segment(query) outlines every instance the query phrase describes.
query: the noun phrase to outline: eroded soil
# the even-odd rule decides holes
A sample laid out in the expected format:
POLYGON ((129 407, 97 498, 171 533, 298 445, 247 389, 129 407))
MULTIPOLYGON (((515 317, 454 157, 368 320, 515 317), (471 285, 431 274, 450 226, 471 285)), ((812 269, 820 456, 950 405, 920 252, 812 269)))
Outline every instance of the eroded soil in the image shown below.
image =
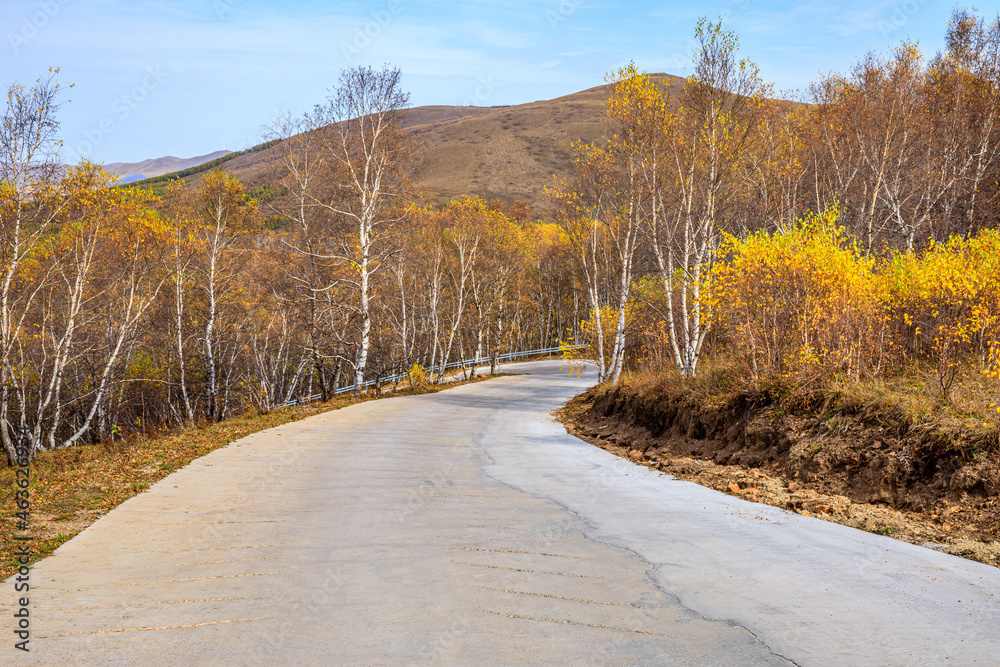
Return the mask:
POLYGON ((993 452, 956 441, 958 436, 873 414, 825 416, 788 414, 774 405, 742 396, 721 407, 705 407, 684 396, 644 396, 626 387, 595 388, 575 399, 558 415, 572 434, 615 454, 679 478, 755 501, 891 537, 1000 567, 1000 458, 993 452))

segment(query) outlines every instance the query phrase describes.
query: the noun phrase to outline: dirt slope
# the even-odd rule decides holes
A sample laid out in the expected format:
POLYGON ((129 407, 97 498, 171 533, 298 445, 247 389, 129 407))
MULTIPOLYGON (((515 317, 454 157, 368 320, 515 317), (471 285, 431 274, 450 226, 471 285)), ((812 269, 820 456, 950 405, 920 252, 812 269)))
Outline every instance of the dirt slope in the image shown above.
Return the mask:
POLYGON ((753 500, 895 537, 1000 567, 1000 465, 995 434, 948 432, 934 425, 915 425, 884 410, 857 411, 849 406, 830 406, 799 415, 765 396, 739 395, 725 405, 706 406, 684 394, 644 394, 626 387, 596 388, 573 400, 562 416, 574 434, 606 450, 692 481, 753 500))

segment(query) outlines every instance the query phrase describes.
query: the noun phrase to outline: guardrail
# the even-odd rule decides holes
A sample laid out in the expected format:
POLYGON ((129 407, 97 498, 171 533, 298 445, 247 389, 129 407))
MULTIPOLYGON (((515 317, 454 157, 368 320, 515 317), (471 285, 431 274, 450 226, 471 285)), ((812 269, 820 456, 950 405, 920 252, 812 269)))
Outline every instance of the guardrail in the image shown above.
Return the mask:
MULTIPOLYGON (((586 345, 576 345, 572 346, 560 346, 530 350, 505 353, 497 356, 498 363, 534 356, 559 352, 565 349, 579 349, 587 347, 586 345)), ((444 372, 458 368, 463 369, 491 365, 493 357, 480 357, 451 362, 443 367, 444 372)), ((404 372, 381 377, 362 383, 361 388, 366 389, 373 386, 393 382, 405 378, 408 372, 404 372)), ((309 396, 289 400, 282 404, 285 407, 313 402, 322 398, 322 394, 314 394, 309 396)), ((354 384, 336 389, 334 395, 355 391, 358 385, 354 384)), ((442 368, 438 367, 430 375, 442 372, 442 368)))

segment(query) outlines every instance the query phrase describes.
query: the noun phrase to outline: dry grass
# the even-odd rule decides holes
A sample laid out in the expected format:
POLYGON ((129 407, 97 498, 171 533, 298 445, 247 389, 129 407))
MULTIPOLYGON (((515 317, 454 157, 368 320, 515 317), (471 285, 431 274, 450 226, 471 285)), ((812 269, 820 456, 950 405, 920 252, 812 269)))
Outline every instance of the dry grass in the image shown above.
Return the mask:
MULTIPOLYGON (((454 107, 438 106, 418 107, 408 111, 405 125, 424 147, 428 161, 417 182, 433 200, 446 201, 459 195, 478 195, 488 199, 523 200, 537 206, 544 202, 543 187, 552 184, 553 175, 566 173, 573 161, 571 144, 578 141, 595 142, 607 132, 604 120, 611 85, 603 85, 559 98, 506 107, 454 107)), ((274 148, 236 158, 222 165, 225 170, 248 185, 257 185, 270 180, 277 154, 274 148)), ((676 95, 682 88, 684 79, 666 74, 653 74, 676 95)), ((200 175, 190 179, 196 183, 200 175)))
MULTIPOLYGON (((250 434, 379 397, 368 395, 360 397, 342 396, 325 403, 317 403, 280 409, 266 414, 248 414, 222 422, 188 429, 176 434, 157 438, 138 438, 40 453, 31 467, 32 483, 30 489, 31 515, 29 532, 19 534, 31 536, 31 540, 18 542, 17 546, 29 546, 34 562, 43 558, 112 509, 194 460, 250 434)), ((0 580, 14 573, 14 509, 15 468, 0 469, 0 580)), ((473 380, 399 391, 391 395, 410 395, 430 393, 487 378, 477 378, 473 380)))
POLYGON ((931 372, 918 368, 912 368, 907 373, 893 377, 872 379, 861 382, 849 382, 839 378, 832 384, 830 390, 843 398, 844 402, 860 406, 873 405, 891 406, 913 423, 928 423, 933 422, 970 429, 995 428, 998 424, 997 411, 989 406, 996 401, 996 385, 980 374, 972 372, 965 373, 946 398, 942 395, 931 372))
POLYGON ((933 367, 929 365, 913 365, 891 376, 870 378, 860 380, 838 376, 826 381, 804 381, 794 378, 775 378, 752 381, 746 369, 728 355, 704 356, 695 378, 682 377, 672 365, 661 368, 632 371, 623 375, 623 382, 648 394, 660 391, 685 393, 693 400, 710 407, 726 404, 739 392, 751 392, 766 396, 768 400, 799 414, 829 415, 838 414, 863 414, 916 425, 930 426, 956 434, 960 432, 975 441, 996 432, 1000 426, 1000 415, 994 405, 1000 403, 1000 389, 996 380, 969 368, 959 376, 947 397, 942 395, 933 367))

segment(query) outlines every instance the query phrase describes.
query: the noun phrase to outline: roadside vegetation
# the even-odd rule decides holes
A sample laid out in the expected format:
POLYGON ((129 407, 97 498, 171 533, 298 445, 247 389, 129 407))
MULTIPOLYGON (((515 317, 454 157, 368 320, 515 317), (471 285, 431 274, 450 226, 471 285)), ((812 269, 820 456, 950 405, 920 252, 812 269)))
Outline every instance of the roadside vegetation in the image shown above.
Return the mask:
POLYGON ((413 181, 421 150, 401 126, 408 95, 401 89, 399 69, 346 69, 328 100, 303 117, 285 119, 269 133, 268 144, 276 152, 271 181, 249 188, 221 170, 209 171, 195 184, 176 181, 162 199, 142 186, 116 187, 117 180, 95 164, 66 167, 59 162, 58 121, 61 93, 54 71, 31 86, 11 85, 0 134, 0 436, 9 463, 14 460, 16 440, 26 438, 28 460, 43 452, 169 433, 255 411, 266 412, 303 397, 316 396, 325 401, 344 387, 375 381, 416 368, 440 381, 448 362, 472 358, 494 371, 503 352, 552 347, 577 321, 569 278, 559 267, 556 226, 533 220, 526 205, 464 197, 440 206, 427 205, 413 181))
POLYGON ((916 44, 904 42, 889 54, 867 53, 848 73, 825 75, 790 101, 775 101, 753 64, 737 57, 737 37, 706 21, 695 31, 702 48, 682 95, 670 97, 647 75, 627 67, 616 74, 608 112, 609 140, 579 147, 576 169, 551 191, 592 314, 584 327, 604 382, 569 411, 584 435, 663 469, 677 456, 762 471, 824 496, 813 504, 826 508, 858 502, 881 505, 948 526, 939 537, 993 543, 981 560, 995 563, 1000 514, 1000 236, 997 231, 1000 168, 1000 18, 990 21, 956 8, 946 29, 944 50, 926 59, 916 44))
POLYGON ((472 358, 493 372, 503 351, 546 348, 561 340, 589 346, 570 355, 596 359, 601 385, 589 395, 593 419, 631 419, 661 449, 803 477, 845 497, 941 516, 946 504, 976 505, 984 540, 1000 525, 1000 444, 1000 21, 955 8, 940 53, 924 55, 916 43, 862 56, 848 72, 823 75, 804 91, 776 93, 721 24, 698 22, 693 73, 681 84, 627 67, 611 74, 603 140, 577 144, 572 164, 545 191, 548 209, 469 196, 438 203, 419 189, 420 169, 428 157, 402 121, 408 102, 397 68, 344 70, 328 99, 310 112, 281 119, 265 135, 267 181, 244 184, 218 168, 195 180, 124 187, 95 164, 66 168, 59 162, 58 119, 61 91, 54 72, 30 86, 10 85, 0 138, 0 437, 10 463, 17 437, 28 442, 28 459, 74 461, 73 447, 115 456, 117 446, 215 427, 246 413, 269 414, 287 402, 316 395, 326 403, 340 388, 405 372, 437 383, 449 361, 472 358), (827 456, 831 432, 843 446, 827 456))
POLYGON ((608 111, 609 139, 604 144, 579 146, 576 170, 551 191, 591 312, 588 329, 602 376, 615 382, 626 368, 671 367, 687 378, 696 376, 704 354, 729 357, 741 379, 756 383, 785 379, 811 386, 838 378, 888 378, 930 364, 933 375, 929 383, 944 400, 950 397, 962 370, 997 377, 998 279, 996 227, 1000 147, 1000 21, 992 23, 957 9, 947 29, 947 50, 926 61, 915 45, 904 43, 886 58, 873 53, 863 57, 849 73, 824 76, 794 103, 773 100, 753 63, 738 59, 736 37, 705 21, 695 33, 702 46, 694 71, 680 96, 669 96, 648 76, 629 67, 617 73, 608 111))

